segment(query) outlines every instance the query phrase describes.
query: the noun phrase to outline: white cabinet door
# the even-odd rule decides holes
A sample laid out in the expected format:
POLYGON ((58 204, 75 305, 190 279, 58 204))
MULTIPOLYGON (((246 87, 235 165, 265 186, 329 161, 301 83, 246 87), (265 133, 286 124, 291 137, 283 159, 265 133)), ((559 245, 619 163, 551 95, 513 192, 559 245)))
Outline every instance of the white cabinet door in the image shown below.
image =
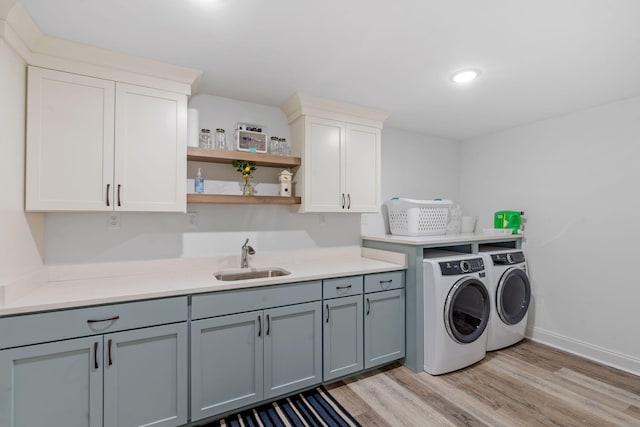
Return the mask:
POLYGON ((186 212, 186 120, 187 102, 186 95, 126 84, 118 83, 116 87, 115 176, 115 209, 126 211, 163 211, 186 212))
POLYGON ((380 212, 381 164, 381 148, 380 129, 372 127, 348 123, 343 121, 320 118, 312 116, 304 116, 304 135, 299 130, 299 124, 295 123, 292 128, 292 138, 303 138, 304 142, 302 171, 304 178, 296 182, 302 187, 295 190, 302 196, 302 211, 307 212, 380 212))
POLYGON ((375 128, 347 123, 347 138, 345 148, 345 191, 347 195, 347 200, 345 208, 346 212, 379 212, 380 208, 381 164, 381 155, 380 130, 375 128))
POLYGON ((27 119, 27 137, 26 210, 37 211, 75 210, 92 211, 108 211, 113 209, 112 204, 114 136, 114 82, 67 73, 31 67, 28 71, 27 119))
POLYGON ((344 122, 307 116, 306 120, 305 133, 305 187, 303 197, 303 202, 305 206, 305 211, 312 212, 342 212, 346 203, 346 195, 344 189, 344 148, 346 135, 344 122))

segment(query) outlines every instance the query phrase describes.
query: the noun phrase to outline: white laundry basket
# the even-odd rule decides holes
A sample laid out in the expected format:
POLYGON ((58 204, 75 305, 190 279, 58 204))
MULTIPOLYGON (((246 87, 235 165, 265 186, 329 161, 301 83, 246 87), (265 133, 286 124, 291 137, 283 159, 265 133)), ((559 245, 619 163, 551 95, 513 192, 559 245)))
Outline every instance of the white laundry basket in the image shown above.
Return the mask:
POLYGON ((445 234, 447 230, 449 208, 452 203, 450 200, 420 200, 401 198, 394 198, 387 202, 390 231, 395 235, 414 236, 437 235, 445 234))

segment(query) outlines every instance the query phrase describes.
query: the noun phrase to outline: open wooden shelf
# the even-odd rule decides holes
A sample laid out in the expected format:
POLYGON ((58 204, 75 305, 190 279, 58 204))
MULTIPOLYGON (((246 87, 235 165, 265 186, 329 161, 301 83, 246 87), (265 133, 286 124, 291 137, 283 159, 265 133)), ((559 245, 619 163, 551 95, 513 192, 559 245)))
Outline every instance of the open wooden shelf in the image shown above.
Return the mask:
POLYGON ((261 196, 246 196, 238 195, 216 194, 187 194, 187 203, 204 203, 227 204, 274 204, 293 205, 301 203, 301 197, 261 196))
POLYGON ((254 162, 256 166, 294 168, 301 165, 301 157, 280 156, 267 154, 238 151, 203 149, 204 148, 187 147, 187 161, 197 161, 215 163, 231 164, 235 160, 241 160, 254 162))

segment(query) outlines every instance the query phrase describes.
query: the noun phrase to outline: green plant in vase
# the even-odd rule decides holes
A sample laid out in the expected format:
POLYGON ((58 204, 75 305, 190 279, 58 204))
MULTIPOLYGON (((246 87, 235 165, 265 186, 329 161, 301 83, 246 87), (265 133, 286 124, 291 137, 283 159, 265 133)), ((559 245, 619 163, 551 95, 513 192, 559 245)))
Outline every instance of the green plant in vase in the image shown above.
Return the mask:
POLYGON ((241 173, 244 181, 243 188, 243 195, 248 196, 254 196, 254 190, 251 184, 250 180, 253 172, 256 170, 255 163, 250 161, 233 160, 232 165, 237 171, 241 173))

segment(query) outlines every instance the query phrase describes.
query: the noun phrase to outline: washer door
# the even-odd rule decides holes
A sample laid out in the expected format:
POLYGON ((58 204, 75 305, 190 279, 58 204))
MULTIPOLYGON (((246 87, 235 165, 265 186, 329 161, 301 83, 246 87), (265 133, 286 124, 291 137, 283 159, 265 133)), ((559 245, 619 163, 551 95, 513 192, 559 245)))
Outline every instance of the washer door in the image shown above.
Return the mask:
POLYGON ((450 290, 445 303, 444 312, 444 316, 445 326, 450 337, 455 341, 462 344, 471 343, 478 339, 482 334, 487 326, 490 314, 490 296, 484 284, 478 279, 471 277, 465 277, 456 282, 450 290))
POLYGON ((527 275, 522 269, 513 267, 506 270, 501 277, 496 290, 496 310, 501 320, 508 325, 514 325, 520 322, 525 316, 529 307, 531 295, 530 283, 527 275))

